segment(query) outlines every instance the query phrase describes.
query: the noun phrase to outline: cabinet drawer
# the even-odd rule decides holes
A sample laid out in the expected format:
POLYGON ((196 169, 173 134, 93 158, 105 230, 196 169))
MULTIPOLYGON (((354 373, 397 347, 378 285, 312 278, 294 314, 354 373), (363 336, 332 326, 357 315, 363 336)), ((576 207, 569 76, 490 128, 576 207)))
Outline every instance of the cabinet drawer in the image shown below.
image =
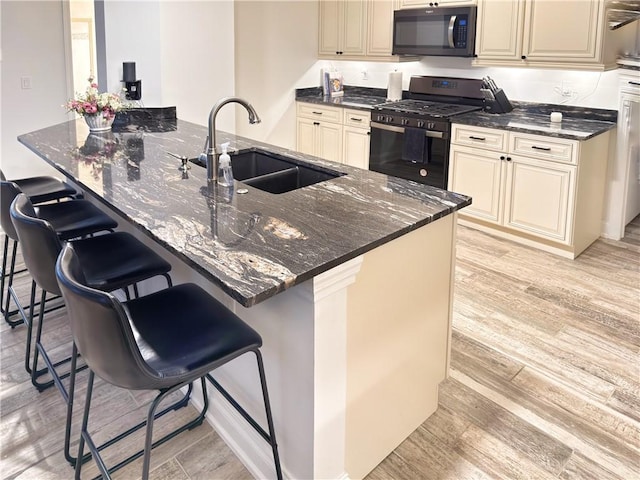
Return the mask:
POLYGON ((350 126, 360 128, 364 128, 369 129, 370 119, 371 115, 370 112, 367 112, 359 110, 348 109, 344 109, 344 115, 343 124, 346 126, 350 126))
POLYGON ((577 164, 578 141, 551 137, 517 133, 512 132, 511 137, 509 153, 523 155, 534 158, 557 161, 564 163, 577 164))
POLYGON ((338 107, 330 107, 314 104, 301 102, 297 102, 297 116, 312 119, 335 123, 342 123, 343 109, 338 107))
POLYGON ((452 124, 452 143, 460 145, 464 145, 505 152, 507 148, 507 144, 508 132, 500 130, 483 128, 483 127, 452 124))

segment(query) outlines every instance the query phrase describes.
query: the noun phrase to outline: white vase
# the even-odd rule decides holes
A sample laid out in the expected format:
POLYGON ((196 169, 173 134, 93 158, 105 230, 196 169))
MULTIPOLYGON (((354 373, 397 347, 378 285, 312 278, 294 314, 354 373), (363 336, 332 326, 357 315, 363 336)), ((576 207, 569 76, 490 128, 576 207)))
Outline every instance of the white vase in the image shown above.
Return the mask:
POLYGON ((100 132, 112 130, 111 129, 116 116, 106 117, 101 114, 97 114, 95 115, 84 115, 84 119, 89 127, 90 132, 100 132))

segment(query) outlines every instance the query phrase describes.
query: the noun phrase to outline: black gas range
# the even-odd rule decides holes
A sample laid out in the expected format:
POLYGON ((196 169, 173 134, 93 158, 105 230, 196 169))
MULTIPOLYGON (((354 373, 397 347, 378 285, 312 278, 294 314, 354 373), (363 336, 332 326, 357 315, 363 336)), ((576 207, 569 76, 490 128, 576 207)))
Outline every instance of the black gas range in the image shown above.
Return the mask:
POLYGON ((377 105, 373 108, 371 121, 370 160, 370 170, 411 180, 445 189, 447 189, 449 148, 451 125, 451 117, 483 108, 483 80, 447 77, 413 76, 410 80, 410 85, 407 97, 401 100, 377 105))

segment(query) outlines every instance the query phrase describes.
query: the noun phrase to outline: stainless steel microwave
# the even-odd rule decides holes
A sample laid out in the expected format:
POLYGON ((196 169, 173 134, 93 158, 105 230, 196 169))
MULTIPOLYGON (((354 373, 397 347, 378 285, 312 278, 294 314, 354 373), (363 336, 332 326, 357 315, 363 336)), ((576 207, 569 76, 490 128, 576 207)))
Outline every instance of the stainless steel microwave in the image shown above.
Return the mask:
POLYGON ((466 6, 449 8, 445 7, 407 9, 394 11, 393 38, 393 55, 440 56, 449 56, 470 57, 474 56, 476 24, 476 6, 466 6))

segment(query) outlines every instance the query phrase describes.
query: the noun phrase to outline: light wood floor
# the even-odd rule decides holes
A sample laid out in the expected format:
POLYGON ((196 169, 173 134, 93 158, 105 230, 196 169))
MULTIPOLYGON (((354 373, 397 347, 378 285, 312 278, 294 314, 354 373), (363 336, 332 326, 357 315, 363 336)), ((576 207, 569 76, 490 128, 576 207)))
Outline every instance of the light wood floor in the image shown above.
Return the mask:
MULTIPOLYGON (((635 219, 625 242, 599 240, 573 262, 463 227, 458 234, 451 377, 441 385, 439 409, 368 476, 368 480, 391 479, 479 480, 488 479, 640 479, 640 242, 634 241, 640 231, 640 219, 635 219)), ((51 389, 40 394, 31 386, 23 368, 24 326, 11 330, 4 325, 0 329, 1 352, 0 429, 1 455, 0 476, 9 479, 71 479, 72 473, 61 454, 65 410, 58 393, 51 389)), ((251 477, 208 424, 201 426, 154 450, 152 479, 238 479, 251 477)), ((98 384, 92 425, 102 437, 144 415, 144 404, 150 397, 98 384)), ((63 310, 48 317, 50 345, 60 345, 58 355, 65 355, 68 337, 63 310)), ((140 465, 137 461, 114 477, 126 479, 139 477, 140 465)), ((130 441, 105 457, 110 460, 133 448, 130 441)), ((97 474, 93 463, 88 464, 82 478, 91 478, 97 474)), ((190 407, 173 414, 182 419, 194 412, 190 407)), ((171 425, 161 421, 158 430, 171 425)), ((139 434, 131 442, 142 442, 139 434)))

